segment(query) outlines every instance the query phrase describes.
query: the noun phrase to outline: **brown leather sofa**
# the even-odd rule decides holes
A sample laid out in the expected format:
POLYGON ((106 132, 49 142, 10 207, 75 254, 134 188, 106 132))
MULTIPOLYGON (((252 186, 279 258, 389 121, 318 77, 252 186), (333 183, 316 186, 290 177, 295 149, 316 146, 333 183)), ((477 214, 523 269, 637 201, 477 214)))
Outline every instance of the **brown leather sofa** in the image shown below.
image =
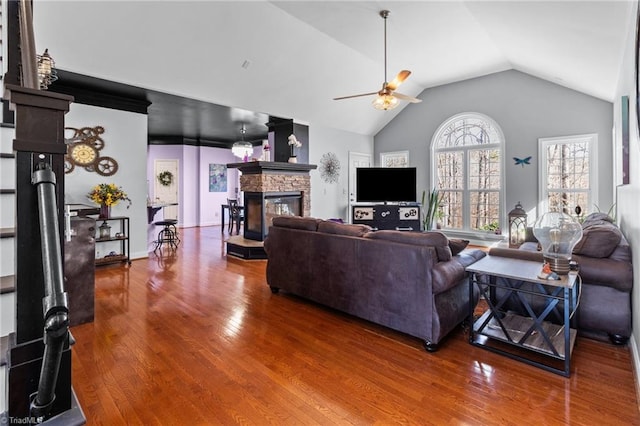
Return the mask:
MULTIPOLYGON (((583 236, 574 249, 572 259, 577 261, 582 282, 580 298, 575 321, 579 332, 583 335, 602 340, 608 339, 615 344, 625 344, 631 335, 631 293, 633 285, 633 271, 629 244, 618 228, 606 214, 595 213, 588 216, 582 224, 583 236)), ((538 261, 542 263, 543 257, 541 252, 537 250, 538 242, 527 242, 518 249, 500 248, 492 248, 489 254, 538 261)), ((519 304, 515 301, 505 306, 518 310, 515 306, 519 304)))
MULTIPOLYGON (((267 270, 267 281, 273 293, 282 290, 364 319, 422 339, 427 351, 435 351, 442 339, 469 315, 469 287, 465 267, 486 255, 481 250, 465 250, 454 256, 447 237, 439 232, 372 231, 367 225, 348 225, 307 217, 280 216, 275 218, 264 243, 268 259, 267 270)), ((477 303, 477 293, 472 303, 477 303)))

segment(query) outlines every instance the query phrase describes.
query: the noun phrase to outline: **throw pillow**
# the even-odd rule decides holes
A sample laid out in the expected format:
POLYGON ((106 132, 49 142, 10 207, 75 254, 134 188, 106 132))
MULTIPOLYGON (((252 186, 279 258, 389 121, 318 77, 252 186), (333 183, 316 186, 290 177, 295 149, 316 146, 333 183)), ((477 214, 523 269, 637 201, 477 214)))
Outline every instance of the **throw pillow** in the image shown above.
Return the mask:
POLYGON ((595 258, 607 258, 612 254, 620 242, 622 237, 621 231, 613 224, 604 220, 599 221, 591 220, 583 224, 583 235, 581 239, 574 248, 573 253, 595 258))
POLYGON ((343 224, 331 221, 323 221, 318 224, 318 232, 326 233, 331 234, 351 236, 360 237, 372 230, 371 227, 367 225, 357 224, 343 224))
POLYGON ((600 212, 595 212, 590 214, 585 218, 583 223, 586 223, 592 221, 605 221, 607 222, 614 223, 614 221, 608 214, 600 212))
POLYGON ((449 246, 451 250, 452 254, 452 256, 456 256, 458 254, 468 246, 469 242, 469 240, 459 239, 449 239, 449 246))
POLYGON ((443 233, 435 231, 423 232, 412 232, 389 230, 382 230, 365 234, 365 238, 387 240, 399 243, 417 245, 432 246, 435 248, 437 255, 439 261, 446 261, 450 260, 452 256, 447 237, 443 233))

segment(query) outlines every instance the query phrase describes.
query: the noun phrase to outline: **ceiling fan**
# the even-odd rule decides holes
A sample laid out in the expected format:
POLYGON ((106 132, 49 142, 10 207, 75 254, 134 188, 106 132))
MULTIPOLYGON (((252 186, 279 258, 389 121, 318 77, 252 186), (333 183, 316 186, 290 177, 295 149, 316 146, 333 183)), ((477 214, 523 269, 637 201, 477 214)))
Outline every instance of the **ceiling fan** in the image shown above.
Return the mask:
POLYGON ((401 70, 391 82, 387 82, 387 30, 386 26, 388 17, 390 12, 387 10, 382 10, 378 13, 384 20, 384 82, 380 91, 347 96, 334 98, 334 100, 339 100, 374 95, 378 95, 372 103, 376 109, 387 110, 395 108, 399 103, 398 99, 404 100, 413 103, 417 103, 422 102, 422 100, 396 92, 398 86, 409 77, 412 71, 406 70, 401 70))

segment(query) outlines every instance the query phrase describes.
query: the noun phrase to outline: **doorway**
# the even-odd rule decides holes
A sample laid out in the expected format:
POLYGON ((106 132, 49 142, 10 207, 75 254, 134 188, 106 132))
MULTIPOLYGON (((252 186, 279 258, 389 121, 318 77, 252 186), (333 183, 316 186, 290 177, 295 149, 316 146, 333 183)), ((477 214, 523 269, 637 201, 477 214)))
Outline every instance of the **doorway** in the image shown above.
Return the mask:
POLYGON ((356 187, 356 169, 362 167, 371 167, 372 155, 364 153, 353 152, 349 151, 348 156, 349 160, 348 183, 349 195, 347 216, 348 220, 348 223, 352 223, 352 204, 356 202, 357 198, 356 187))
MULTIPOLYGON (((154 192, 155 202, 178 203, 179 197, 179 181, 179 160, 175 159, 154 160, 154 192), (158 178, 159 174, 167 171, 170 172, 173 177, 169 184, 162 184, 158 178)), ((163 208, 163 215, 164 219, 178 219, 178 205, 174 206, 167 206, 163 208)))

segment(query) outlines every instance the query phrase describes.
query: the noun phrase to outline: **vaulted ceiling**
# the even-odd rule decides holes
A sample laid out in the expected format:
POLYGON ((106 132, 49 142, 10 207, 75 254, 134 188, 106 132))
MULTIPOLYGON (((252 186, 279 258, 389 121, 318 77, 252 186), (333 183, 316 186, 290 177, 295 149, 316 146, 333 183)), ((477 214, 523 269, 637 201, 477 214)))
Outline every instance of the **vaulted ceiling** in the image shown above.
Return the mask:
MULTIPOLYGON (((413 73, 398 91, 417 97, 427 88, 510 69, 515 69, 612 102, 615 96, 623 54, 636 6, 634 1, 450 1, 174 1, 130 1, 34 2, 34 21, 38 51, 47 47, 61 69, 200 101, 289 118, 308 124, 317 124, 373 136, 407 105, 385 113, 371 108, 371 97, 334 101, 334 97, 379 90, 384 79, 383 21, 378 12, 384 8, 391 11, 388 21, 388 78, 405 68, 413 73)), ((184 126, 204 126, 196 122, 184 126)), ((205 113, 198 120, 208 120, 205 113)))

